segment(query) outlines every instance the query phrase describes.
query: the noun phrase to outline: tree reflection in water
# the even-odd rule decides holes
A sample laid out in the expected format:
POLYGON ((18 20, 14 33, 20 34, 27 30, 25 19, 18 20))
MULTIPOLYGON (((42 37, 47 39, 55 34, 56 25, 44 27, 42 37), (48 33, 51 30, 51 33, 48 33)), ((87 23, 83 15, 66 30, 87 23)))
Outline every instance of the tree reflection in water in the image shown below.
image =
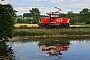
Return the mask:
POLYGON ((62 58, 62 54, 61 51, 68 51, 68 50, 70 43, 69 41, 56 40, 53 41, 51 40, 47 41, 40 41, 38 45, 41 46, 42 46, 42 51, 47 51, 46 57, 47 56, 56 56, 60 58, 56 59, 54 60, 58 60, 62 58))
POLYGON ((6 45, 5 41, 0 41, 0 60, 16 60, 14 54, 13 50, 10 48, 12 47, 10 47, 7 45, 6 45))

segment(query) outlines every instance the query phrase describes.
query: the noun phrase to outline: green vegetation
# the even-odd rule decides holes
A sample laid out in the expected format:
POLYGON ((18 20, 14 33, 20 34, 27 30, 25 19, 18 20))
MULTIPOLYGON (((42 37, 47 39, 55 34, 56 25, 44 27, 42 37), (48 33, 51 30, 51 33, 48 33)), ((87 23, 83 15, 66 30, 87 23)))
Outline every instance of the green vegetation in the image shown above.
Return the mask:
POLYGON ((87 25, 89 24, 85 24, 85 22, 76 22, 73 24, 78 25, 87 25))
POLYGON ((34 23, 32 18, 27 18, 23 17, 25 18, 21 17, 20 19, 20 17, 16 19, 16 22, 18 23, 22 23, 26 24, 24 23, 30 24, 34 23))
POLYGON ((8 42, 10 37, 11 39, 13 36, 13 35, 14 21, 16 16, 15 12, 18 12, 14 10, 12 6, 13 5, 8 4, 4 5, 0 4, 0 60, 8 60, 6 59, 13 60, 11 59, 15 56, 11 55, 13 56, 10 55, 13 54, 13 50, 12 52, 11 47, 9 48, 6 43, 7 40, 8 42))
POLYGON ((35 36, 44 35, 50 35, 48 36, 53 35, 85 35, 83 34, 89 35, 90 33, 90 29, 86 29, 88 28, 84 29, 80 28, 81 29, 22 29, 18 30, 20 29, 16 29, 12 32, 14 32, 14 36, 33 36, 37 35, 35 36))
POLYGON ((32 10, 30 10, 30 12, 33 18, 33 22, 36 23, 40 20, 40 13, 38 8, 32 8, 32 10))
POLYGON ((13 9, 12 5, 8 4, 4 5, 0 4, 0 40, 8 40, 8 38, 12 38, 13 34, 13 29, 14 25, 13 27, 14 23, 15 17, 16 16, 15 12, 17 12, 13 9))
POLYGON ((13 60, 14 56, 13 49, 12 51, 11 47, 8 46, 4 41, 0 41, 0 60, 13 60))
POLYGON ((3 41, 0 41, 0 49, 4 49, 4 48, 6 45, 7 44, 3 41))
POLYGON ((20 25, 22 26, 18 27, 18 29, 27 29, 30 28, 26 26, 28 25, 20 25))
MULTIPOLYGON (((33 20, 32 16, 29 16, 27 15, 31 13, 24 13, 22 18, 21 14, 19 17, 18 15, 15 21, 15 23, 19 23, 28 24, 33 24, 38 23, 38 22, 37 18, 36 20, 33 20), (36 23, 36 21, 37 21, 37 22, 36 23)), ((40 18, 45 17, 49 17, 45 15, 40 15, 40 18)))
MULTIPOLYGON (((89 18, 90 14, 90 10, 88 8, 84 8, 83 10, 78 13, 74 13, 73 11, 70 11, 66 14, 61 14, 61 17, 66 17, 70 18, 70 24, 74 24, 79 23, 78 25, 82 23, 85 24, 90 24, 90 16, 89 18)), ((17 23, 25 23, 34 24, 38 23, 39 20, 43 17, 49 17, 45 15, 40 15, 39 9, 37 8, 32 8, 32 10, 30 10, 30 13, 24 13, 22 17, 21 15, 16 17, 18 18, 14 21, 16 22, 17 20, 17 23)))
POLYGON ((88 8, 84 8, 83 10, 78 13, 73 13, 73 11, 69 11, 66 15, 66 17, 70 18, 70 22, 71 24, 78 23, 90 24, 90 16, 89 18, 90 14, 90 10, 88 8))

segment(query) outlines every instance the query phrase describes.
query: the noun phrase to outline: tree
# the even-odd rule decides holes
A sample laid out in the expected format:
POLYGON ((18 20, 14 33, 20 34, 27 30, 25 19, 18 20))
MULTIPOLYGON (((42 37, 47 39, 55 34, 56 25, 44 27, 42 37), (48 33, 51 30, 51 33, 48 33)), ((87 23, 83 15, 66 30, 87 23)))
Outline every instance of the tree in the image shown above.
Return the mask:
POLYGON ((17 23, 22 23, 23 21, 22 20, 24 19, 20 18, 17 18, 17 23))
POLYGON ((12 38, 13 34, 14 22, 16 14, 14 13, 17 12, 13 9, 12 5, 8 4, 4 5, 0 4, 0 40, 4 40, 5 41, 9 39, 7 38, 12 38))
POLYGON ((75 23, 75 19, 74 21, 75 17, 74 19, 75 15, 72 11, 69 11, 66 16, 66 17, 70 18, 70 23, 73 24, 75 23))
POLYGON ((74 15, 73 11, 69 11, 67 14, 68 19, 69 18, 74 17, 74 15))
POLYGON ((33 18, 33 22, 36 23, 37 23, 38 20, 40 20, 40 13, 38 8, 32 8, 32 10, 30 10, 30 12, 33 18))
POLYGON ((28 17, 26 18, 31 17, 32 17, 31 14, 32 13, 25 13, 24 12, 23 17, 28 17))
POLYGON ((80 13, 79 13, 82 21, 85 22, 90 22, 89 19, 90 21, 90 12, 88 8, 84 8, 81 12, 80 10, 80 13))
POLYGON ((81 23, 82 21, 81 22, 79 13, 74 13, 71 11, 69 11, 66 16, 66 17, 70 18, 70 23, 73 24, 79 22, 81 23))

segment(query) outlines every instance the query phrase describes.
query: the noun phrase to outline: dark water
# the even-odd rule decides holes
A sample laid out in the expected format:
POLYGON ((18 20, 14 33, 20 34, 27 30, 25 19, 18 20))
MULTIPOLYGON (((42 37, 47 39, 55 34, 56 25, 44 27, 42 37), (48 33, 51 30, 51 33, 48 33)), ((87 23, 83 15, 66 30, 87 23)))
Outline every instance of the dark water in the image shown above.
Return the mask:
POLYGON ((23 40, 24 39, 20 40, 7 42, 7 46, 8 45, 13 48, 11 49, 14 51, 14 55, 16 60, 90 60, 90 40, 85 39, 83 40, 77 40, 79 39, 75 40, 70 40, 64 39, 66 40, 62 39, 64 40, 60 39, 52 39, 54 40, 50 39, 39 39, 41 40, 37 39, 39 40, 35 39, 31 39, 25 40, 27 39, 23 40))

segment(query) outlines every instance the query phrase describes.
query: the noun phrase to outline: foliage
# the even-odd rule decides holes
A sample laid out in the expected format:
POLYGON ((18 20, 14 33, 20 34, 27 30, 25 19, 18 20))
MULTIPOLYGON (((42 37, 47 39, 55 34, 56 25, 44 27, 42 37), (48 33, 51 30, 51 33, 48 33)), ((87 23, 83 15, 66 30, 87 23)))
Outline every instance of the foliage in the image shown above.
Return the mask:
POLYGON ((83 22, 90 22, 90 12, 88 8, 84 8, 81 12, 80 10, 80 13, 79 13, 83 22))
POLYGON ((15 18, 14 17, 16 16, 15 12, 17 12, 13 9, 12 5, 9 4, 5 5, 0 4, 0 40, 4 39, 7 40, 9 39, 7 38, 12 38, 12 36, 13 30, 12 32, 14 23, 15 18))
POLYGON ((40 13, 38 8, 32 8, 32 10, 30 10, 30 12, 33 18, 33 22, 36 23, 40 20, 40 13))
POLYGON ((22 23, 23 19, 22 21, 22 18, 17 18, 17 23, 22 23))
POLYGON ((23 17, 32 17, 31 13, 25 13, 24 12, 23 17))
POLYGON ((6 44, 4 41, 0 41, 0 48, 3 49, 5 49, 3 48, 7 45, 6 44))
POLYGON ((70 18, 70 23, 73 24, 77 22, 80 23, 85 22, 86 24, 90 24, 90 19, 89 15, 90 17, 90 12, 88 8, 84 8, 83 10, 78 13, 74 13, 71 11, 68 12, 66 16, 66 17, 70 18))
POLYGON ((79 18, 78 14, 74 13, 71 11, 69 11, 66 16, 66 17, 70 18, 70 23, 73 24, 77 22, 78 22, 79 18))
MULTIPOLYGON (((15 22, 18 23, 22 23, 26 24, 24 23, 31 24, 35 24, 36 23, 33 19, 32 17, 27 17, 23 16, 25 17, 19 16, 18 15, 15 22)), ((49 17, 45 15, 40 15, 40 19, 43 17, 49 17)))
POLYGON ((21 29, 27 29, 28 28, 27 25, 22 25, 18 28, 21 29))
POLYGON ((47 15, 40 15, 41 18, 46 17, 50 17, 47 15))
POLYGON ((86 35, 90 34, 90 29, 86 28, 88 29, 25 29, 17 30, 19 29, 12 31, 14 32, 14 36, 33 36, 38 35, 36 36, 41 35, 51 35, 49 36, 54 35, 79 35, 88 34, 86 35))
POLYGON ((31 18, 22 18, 24 17, 18 18, 17 16, 16 23, 20 23, 29 24, 33 24, 35 22, 31 22, 34 20, 31 18))
POLYGON ((0 41, 0 60, 12 60, 16 57, 14 57, 14 53, 12 49, 10 49, 12 48, 8 46, 4 41, 0 41), (12 54, 12 55, 11 56, 11 54, 12 54))

